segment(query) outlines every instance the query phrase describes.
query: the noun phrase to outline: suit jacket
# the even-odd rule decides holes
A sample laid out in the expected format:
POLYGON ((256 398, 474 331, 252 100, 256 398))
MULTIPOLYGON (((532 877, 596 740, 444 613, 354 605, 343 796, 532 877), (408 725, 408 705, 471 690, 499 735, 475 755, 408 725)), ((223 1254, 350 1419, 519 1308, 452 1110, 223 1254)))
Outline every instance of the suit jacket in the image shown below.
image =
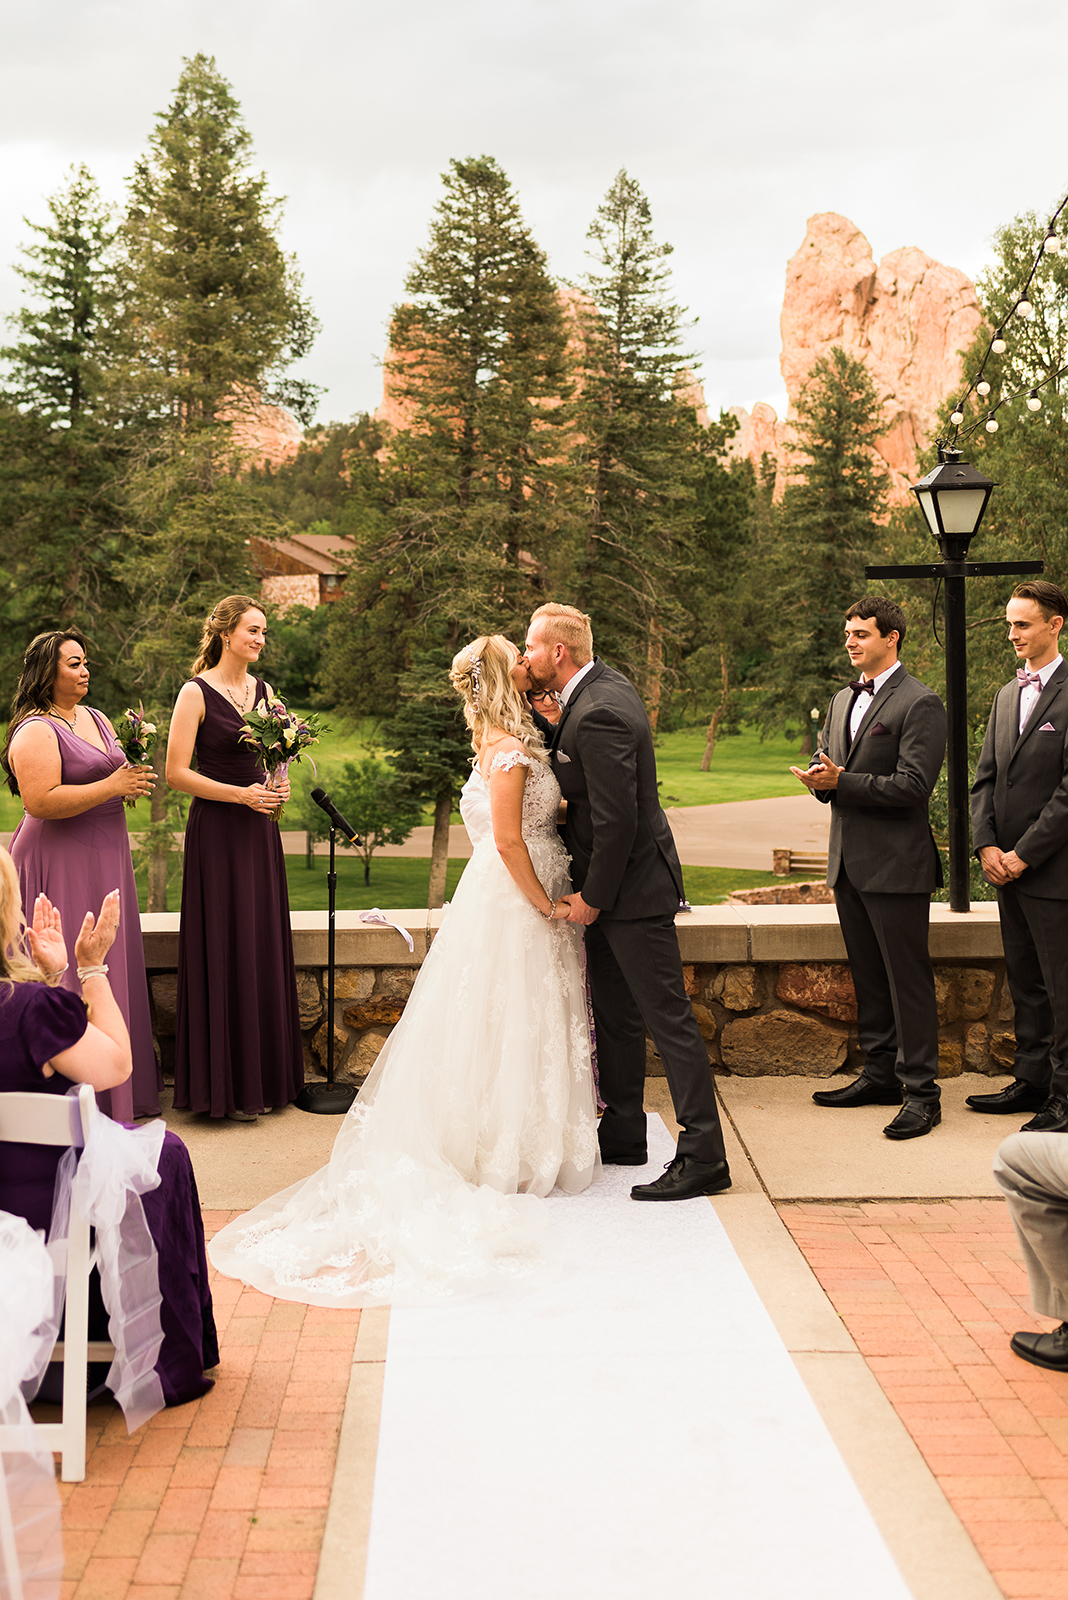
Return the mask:
POLYGON ((1006 851, 1014 849, 1029 866, 1017 881, 1022 892, 1045 898, 1068 898, 1068 664, 1062 660, 1043 690, 1022 734, 1019 730, 1020 685, 1014 678, 994 698, 971 798, 974 849, 995 845, 1006 851))
POLYGON ((942 884, 941 865, 928 820, 929 799, 942 765, 946 744, 946 714, 939 696, 899 667, 874 695, 850 747, 847 730, 854 696, 846 687, 831 702, 823 744, 831 760, 842 769, 836 789, 817 795, 832 805, 827 882, 833 886, 843 863, 852 884, 863 893, 926 893, 942 884))
POLYGON ((628 920, 676 913, 683 896, 682 873, 669 824, 659 801, 654 750, 647 714, 637 693, 625 677, 598 658, 569 699, 554 733, 550 758, 567 806, 564 839, 572 858, 573 886, 606 917, 628 920))

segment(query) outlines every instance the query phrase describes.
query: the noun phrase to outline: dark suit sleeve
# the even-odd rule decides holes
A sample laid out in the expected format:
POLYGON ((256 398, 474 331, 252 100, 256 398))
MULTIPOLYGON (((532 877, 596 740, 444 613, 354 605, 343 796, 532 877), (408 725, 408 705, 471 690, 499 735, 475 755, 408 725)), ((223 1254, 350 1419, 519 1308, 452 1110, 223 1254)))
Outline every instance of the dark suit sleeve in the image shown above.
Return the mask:
POLYGON ((592 844, 590 861, 581 892, 586 903, 596 908, 614 907, 638 829, 637 781, 637 742, 634 730, 608 707, 600 706, 589 710, 582 719, 582 762, 591 814, 592 844))
POLYGON ((998 696, 994 697, 975 778, 971 791, 970 804, 974 852, 997 844, 995 813, 995 787, 997 774, 996 751, 996 736, 998 696))
MULTIPOLYGON (((831 700, 825 720, 823 736, 815 754, 826 753, 830 759, 830 752, 828 747, 831 722, 834 712, 834 699, 831 700)), ((832 790, 810 791, 820 803, 829 804, 831 797, 832 790)))
POLYGON ((946 716, 944 707, 938 695, 930 692, 915 700, 906 710, 899 739, 895 771, 887 776, 858 771, 842 771, 836 789, 837 804, 853 806, 900 808, 926 805, 940 771, 946 748, 946 716))

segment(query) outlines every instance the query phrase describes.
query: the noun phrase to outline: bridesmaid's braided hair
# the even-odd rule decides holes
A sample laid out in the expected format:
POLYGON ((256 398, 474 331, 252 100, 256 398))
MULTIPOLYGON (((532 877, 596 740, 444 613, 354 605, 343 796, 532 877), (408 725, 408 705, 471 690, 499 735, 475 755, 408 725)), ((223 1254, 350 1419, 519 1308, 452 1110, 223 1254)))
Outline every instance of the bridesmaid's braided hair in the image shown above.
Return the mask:
POLYGON ((191 668, 190 676, 194 677, 205 670, 218 664, 223 652, 223 636, 230 633, 249 610, 263 611, 259 601, 247 595, 230 595, 219 601, 205 621, 198 655, 191 668))
POLYGON ((58 670, 60 649, 67 641, 76 643, 85 654, 88 648, 86 639, 75 626, 65 629, 49 631, 36 635, 25 650, 23 668, 12 704, 12 714, 0 759, 9 789, 16 797, 20 793, 15 775, 9 761, 9 751, 12 738, 23 720, 36 715, 48 715, 52 705, 52 694, 58 670))
POLYGON ((450 672, 450 681, 462 698, 465 719, 472 734, 472 746, 477 756, 488 733, 496 730, 515 737, 528 752, 543 762, 549 760, 541 736, 532 719, 530 708, 525 698, 516 688, 511 677, 513 659, 508 641, 502 635, 479 637, 455 655, 450 672))

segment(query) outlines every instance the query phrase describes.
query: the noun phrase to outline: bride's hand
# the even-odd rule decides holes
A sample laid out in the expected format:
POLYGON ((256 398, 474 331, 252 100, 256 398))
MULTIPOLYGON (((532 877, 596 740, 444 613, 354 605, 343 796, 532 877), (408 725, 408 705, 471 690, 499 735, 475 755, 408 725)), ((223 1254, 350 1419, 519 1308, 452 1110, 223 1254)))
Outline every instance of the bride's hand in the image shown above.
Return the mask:
POLYGON ((564 896, 557 899, 551 921, 569 921, 571 916, 571 901, 569 897, 564 896))

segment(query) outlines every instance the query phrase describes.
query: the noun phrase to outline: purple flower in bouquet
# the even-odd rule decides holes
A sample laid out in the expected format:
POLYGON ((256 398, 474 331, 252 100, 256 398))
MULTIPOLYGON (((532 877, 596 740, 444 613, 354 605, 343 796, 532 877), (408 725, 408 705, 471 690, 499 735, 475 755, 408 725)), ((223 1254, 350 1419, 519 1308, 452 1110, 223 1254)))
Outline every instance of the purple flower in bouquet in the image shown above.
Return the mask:
MULTIPOLYGON (((289 711, 279 698, 274 697, 262 708, 253 708, 244 716, 240 740, 255 749, 268 775, 268 783, 273 787, 286 778, 290 764, 301 760, 305 751, 319 741, 323 729, 320 718, 314 714, 304 717, 289 711)), ((276 814, 276 819, 281 823, 283 807, 276 814)), ((309 755, 309 760, 317 774, 314 762, 309 755)))
MULTIPOLYGON (((146 766, 150 764, 151 753, 156 741, 157 730, 155 724, 147 721, 143 705, 140 700, 137 709, 127 708, 117 720, 115 725, 117 741, 128 764, 132 766, 146 766)), ((130 807, 136 804, 136 797, 126 797, 125 804, 130 807)))

